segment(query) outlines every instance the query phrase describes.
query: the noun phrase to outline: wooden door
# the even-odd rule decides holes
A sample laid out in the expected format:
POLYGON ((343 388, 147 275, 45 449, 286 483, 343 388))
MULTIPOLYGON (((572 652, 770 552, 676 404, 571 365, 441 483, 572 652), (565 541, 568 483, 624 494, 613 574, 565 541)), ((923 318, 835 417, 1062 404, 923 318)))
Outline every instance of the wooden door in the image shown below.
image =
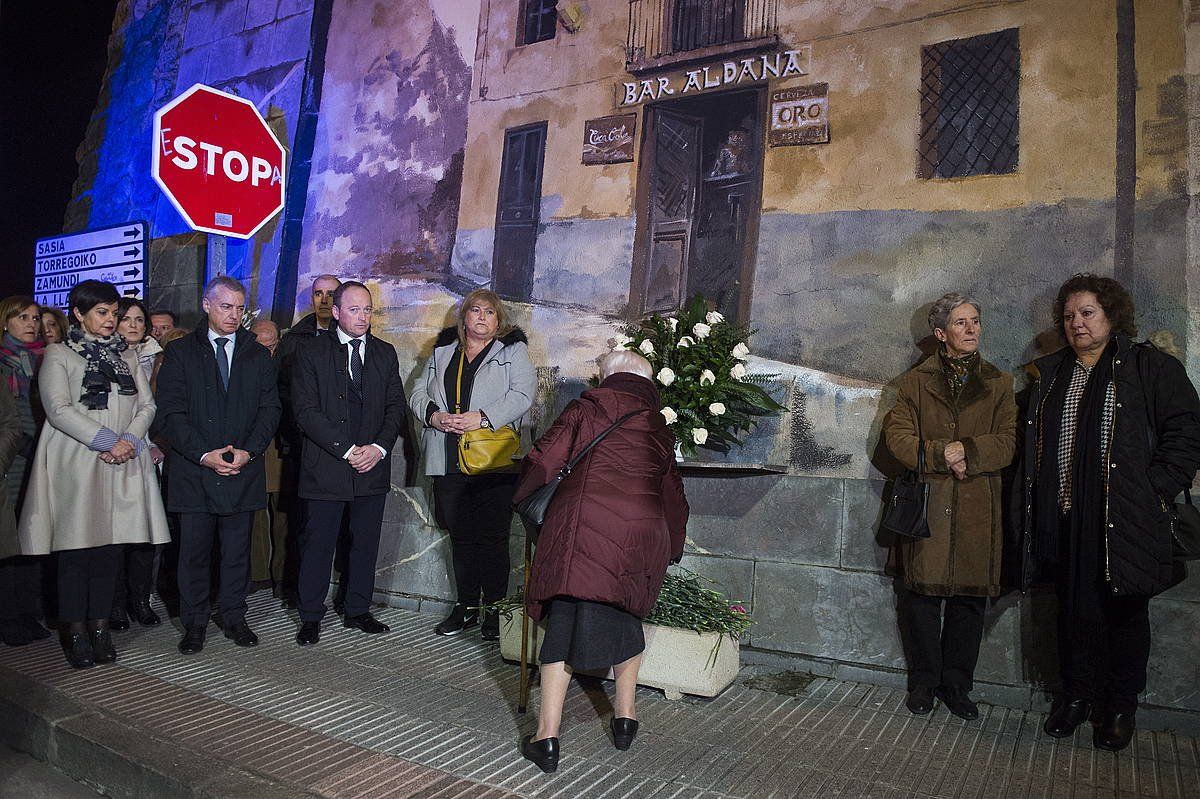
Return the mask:
POLYGON ((673 310, 680 306, 687 283, 688 262, 691 252, 700 170, 700 162, 703 137, 703 122, 701 118, 661 109, 648 109, 652 121, 647 126, 648 145, 644 150, 649 156, 649 180, 643 184, 645 230, 647 235, 641 238, 644 250, 638 259, 640 268, 635 269, 634 295, 642 313, 673 310))
POLYGON ((540 210, 541 183, 547 126, 545 122, 506 131, 502 160, 493 257, 493 290, 502 297, 522 301, 530 300, 533 282, 534 254, 540 210))

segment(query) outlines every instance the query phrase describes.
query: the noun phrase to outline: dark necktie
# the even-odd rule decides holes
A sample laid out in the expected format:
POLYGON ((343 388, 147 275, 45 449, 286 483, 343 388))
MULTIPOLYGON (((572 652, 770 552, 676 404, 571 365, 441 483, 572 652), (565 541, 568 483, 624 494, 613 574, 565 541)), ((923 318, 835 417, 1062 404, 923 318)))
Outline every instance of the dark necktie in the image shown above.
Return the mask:
POLYGON ((229 381, 229 369, 230 367, 228 355, 225 347, 230 339, 223 337, 215 338, 215 343, 217 346, 217 364, 223 387, 227 390, 229 381))
POLYGON ((351 339, 349 343, 352 348, 350 360, 351 370, 351 380, 357 390, 361 390, 362 380, 363 361, 360 353, 361 339, 351 339))

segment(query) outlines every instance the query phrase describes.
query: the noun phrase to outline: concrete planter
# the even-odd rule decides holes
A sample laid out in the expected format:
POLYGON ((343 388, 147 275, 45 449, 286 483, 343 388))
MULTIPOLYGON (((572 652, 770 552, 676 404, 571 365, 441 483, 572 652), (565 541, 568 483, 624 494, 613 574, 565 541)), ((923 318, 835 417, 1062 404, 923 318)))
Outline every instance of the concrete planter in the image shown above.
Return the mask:
MULTIPOLYGON (((646 646, 638 677, 638 684, 663 690, 667 699, 679 699, 683 693, 713 698, 731 684, 737 675, 740 663, 738 641, 727 636, 722 639, 714 657, 714 650, 722 636, 717 633, 702 633, 643 623, 646 646)), ((507 661, 520 661, 520 616, 514 615, 501 619, 501 654, 507 661)), ((540 625, 533 625, 536 634, 531 637, 532 649, 530 661, 536 663, 544 631, 540 625)), ((611 669, 597 675, 612 680, 611 669)))

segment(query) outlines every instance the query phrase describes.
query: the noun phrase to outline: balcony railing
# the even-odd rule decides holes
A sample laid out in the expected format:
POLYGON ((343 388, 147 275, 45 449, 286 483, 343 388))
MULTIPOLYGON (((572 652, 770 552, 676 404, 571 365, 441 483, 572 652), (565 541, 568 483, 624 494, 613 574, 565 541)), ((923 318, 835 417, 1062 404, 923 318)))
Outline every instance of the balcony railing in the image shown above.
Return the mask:
POLYGON ((778 39, 777 0, 630 0, 629 27, 627 42, 627 67, 632 73, 775 44, 778 39))

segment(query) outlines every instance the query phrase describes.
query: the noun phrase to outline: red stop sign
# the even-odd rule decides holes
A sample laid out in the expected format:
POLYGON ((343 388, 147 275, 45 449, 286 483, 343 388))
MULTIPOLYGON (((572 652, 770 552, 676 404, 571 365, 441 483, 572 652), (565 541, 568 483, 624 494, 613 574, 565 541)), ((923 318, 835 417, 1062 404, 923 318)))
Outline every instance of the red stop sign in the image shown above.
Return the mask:
POLYGON ((154 123, 153 177, 185 220, 194 230, 248 239, 283 208, 285 192, 285 151, 251 101, 197 83, 157 112, 154 123))

